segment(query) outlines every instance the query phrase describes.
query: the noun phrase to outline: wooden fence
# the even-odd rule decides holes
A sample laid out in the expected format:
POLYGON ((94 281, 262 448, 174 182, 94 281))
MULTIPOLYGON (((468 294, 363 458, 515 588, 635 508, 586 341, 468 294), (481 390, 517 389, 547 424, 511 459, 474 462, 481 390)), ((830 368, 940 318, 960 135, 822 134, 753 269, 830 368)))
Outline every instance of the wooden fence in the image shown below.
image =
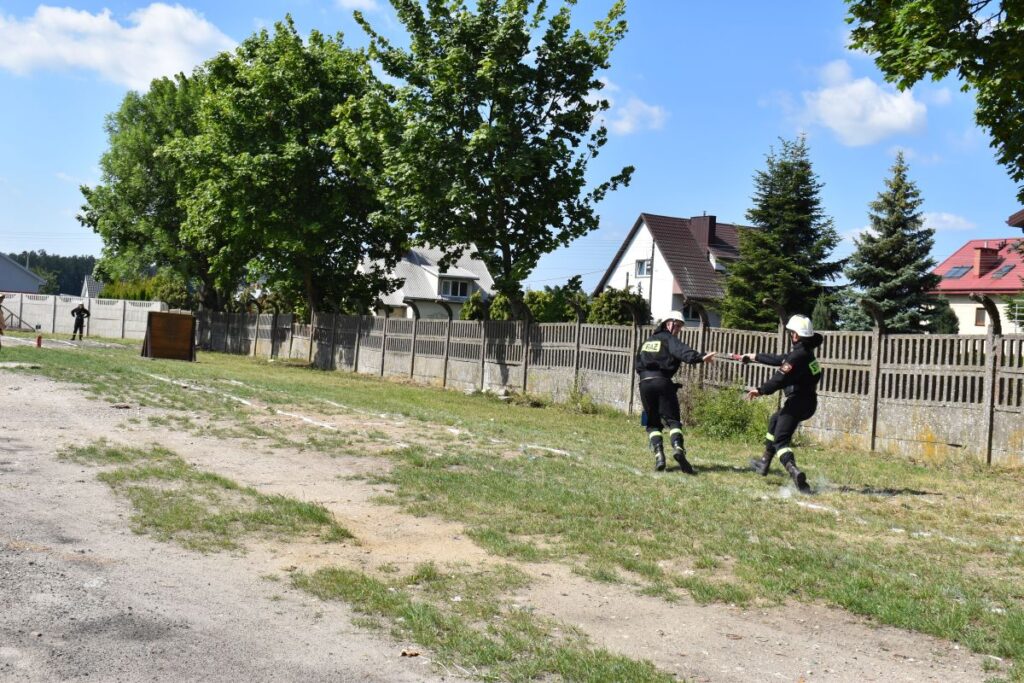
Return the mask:
MULTIPOLYGON (((318 315, 312 325, 296 323, 290 314, 224 314, 200 312, 197 331, 199 348, 230 353, 305 360, 324 370, 344 370, 387 377, 401 377, 466 391, 513 390, 566 400, 574 390, 587 394, 593 401, 632 413, 640 409, 632 361, 639 344, 653 331, 652 327, 608 326, 573 323, 529 324, 520 321, 498 322, 318 315)), ((970 457, 989 462, 1024 465, 1024 335, 1001 335, 997 325, 984 336, 886 334, 879 329, 869 332, 826 332, 817 354, 823 367, 818 413, 802 428, 818 442, 914 455, 930 461, 970 457)), ((781 328, 774 333, 702 327, 683 328, 680 338, 698 351, 783 353, 790 345, 781 328)), ((686 390, 702 387, 739 388, 761 384, 775 369, 755 364, 746 365, 720 357, 715 363, 680 370, 686 390)))

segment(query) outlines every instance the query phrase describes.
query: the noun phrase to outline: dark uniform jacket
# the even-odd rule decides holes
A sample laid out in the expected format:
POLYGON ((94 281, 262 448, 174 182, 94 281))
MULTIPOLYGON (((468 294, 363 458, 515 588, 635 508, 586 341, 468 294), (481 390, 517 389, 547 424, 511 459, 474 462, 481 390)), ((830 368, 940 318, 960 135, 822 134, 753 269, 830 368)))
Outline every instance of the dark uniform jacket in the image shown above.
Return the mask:
POLYGON ((651 377, 664 377, 670 379, 674 376, 682 363, 695 364, 702 362, 703 354, 695 351, 665 329, 656 332, 643 344, 635 359, 634 367, 642 380, 651 377))
POLYGON ((83 306, 78 306, 71 310, 71 315, 76 318, 77 321, 84 321, 84 319, 90 317, 90 311, 83 306))
POLYGON ((821 377, 821 368, 813 353, 814 349, 821 345, 823 338, 819 333, 809 338, 802 338, 794 344, 790 352, 784 355, 776 354, 758 353, 755 358, 755 362, 780 367, 775 373, 757 389, 761 395, 768 395, 782 389, 787 397, 816 398, 816 386, 821 377))

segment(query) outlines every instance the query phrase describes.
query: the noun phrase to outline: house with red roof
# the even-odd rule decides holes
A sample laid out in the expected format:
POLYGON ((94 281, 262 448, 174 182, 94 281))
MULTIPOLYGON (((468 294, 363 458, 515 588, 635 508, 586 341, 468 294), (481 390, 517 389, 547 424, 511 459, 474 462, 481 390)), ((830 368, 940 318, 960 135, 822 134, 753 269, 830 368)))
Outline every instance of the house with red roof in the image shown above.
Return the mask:
MULTIPOLYGON (((1001 315, 1004 333, 1017 333, 1023 330, 1007 318, 1007 299, 1019 296, 1024 289, 1024 257, 1021 252, 1021 244, 1024 240, 1000 238, 971 240, 958 249, 955 253, 939 264, 935 271, 942 279, 934 293, 942 295, 948 299, 959 320, 959 330, 961 334, 984 334, 988 324, 987 315, 984 308, 969 298, 969 293, 988 294, 996 303, 1001 315)), ((1024 227, 1024 211, 1020 219, 1024 227)))
POLYGON ((739 256, 739 231, 750 227, 718 222, 715 215, 681 218, 641 213, 620 247, 593 293, 595 297, 607 288, 625 289, 639 293, 647 299, 655 320, 665 317, 672 310, 682 310, 687 326, 699 325, 699 317, 691 303, 699 304, 708 310, 710 324, 717 327, 721 320, 715 309, 724 295, 725 266, 739 256))

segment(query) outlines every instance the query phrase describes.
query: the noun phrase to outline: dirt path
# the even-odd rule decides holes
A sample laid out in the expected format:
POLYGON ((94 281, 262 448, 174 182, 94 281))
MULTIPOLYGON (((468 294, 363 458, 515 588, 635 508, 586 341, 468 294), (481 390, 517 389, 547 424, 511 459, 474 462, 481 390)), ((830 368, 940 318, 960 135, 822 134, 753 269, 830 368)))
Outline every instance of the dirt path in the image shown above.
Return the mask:
MULTIPOLYGON (((400 658, 404 644, 352 626, 350 611, 342 605, 322 603, 265 577, 337 564, 373 571, 385 564, 405 570, 427 560, 476 566, 497 561, 467 539, 459 525, 408 515, 370 500, 386 490, 350 477, 380 468, 381 458, 335 457, 309 451, 252 447, 250 443, 197 437, 126 420, 156 412, 119 408, 87 399, 74 387, 0 370, 0 411, 8 428, 0 439, 0 574, 0 679, 27 680, 265 680, 454 680, 427 657, 400 658), (129 532, 127 505, 96 480, 94 469, 56 460, 55 451, 73 441, 88 442, 104 436, 112 441, 135 444, 161 443, 196 465, 264 491, 324 503, 359 540, 358 545, 260 545, 245 555, 200 555, 129 532)), ((887 627, 876 627, 841 610, 796 604, 767 610, 746 610, 720 605, 700 606, 684 599, 674 604, 634 593, 629 587, 594 584, 559 565, 527 566, 535 583, 516 597, 517 603, 586 632, 599 645, 628 656, 650 660, 663 670, 697 681, 984 681, 983 658, 944 641, 887 627)), ((317 422, 354 435, 394 425, 377 415, 342 414, 274 417, 296 429, 319 429, 317 422)), ((435 438, 443 438, 447 428, 437 427, 435 438)))

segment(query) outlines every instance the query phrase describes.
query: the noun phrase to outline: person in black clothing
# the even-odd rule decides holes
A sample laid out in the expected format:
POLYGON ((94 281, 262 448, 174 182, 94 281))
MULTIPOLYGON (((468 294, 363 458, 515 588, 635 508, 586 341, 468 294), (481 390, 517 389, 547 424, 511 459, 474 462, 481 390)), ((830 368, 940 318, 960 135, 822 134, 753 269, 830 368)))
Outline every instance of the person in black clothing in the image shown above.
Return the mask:
POLYGON ((642 403, 646 418, 646 427, 650 447, 655 456, 655 471, 663 471, 666 467, 662 430, 664 422, 669 428, 674 457, 682 472, 689 474, 696 473, 686 457, 681 426, 677 387, 673 381, 673 377, 682 363, 694 364, 712 362, 716 353, 698 353, 682 342, 675 336, 683 326, 683 318, 680 312, 672 311, 661 323, 652 335, 643 344, 635 359, 635 369, 639 377, 639 386, 642 403))
POLYGON ((85 322, 86 318, 90 317, 90 312, 84 305, 84 303, 80 301, 76 307, 71 310, 71 314, 75 319, 71 340, 74 340, 77 333, 79 340, 82 340, 85 322))
POLYGON ((760 475, 766 476, 773 458, 777 455, 800 492, 810 492, 805 473, 798 468, 790 443, 797 426, 814 415, 817 405, 816 387, 821 377, 821 368, 813 352, 823 341, 822 335, 815 333, 810 320, 806 316, 794 315, 788 321, 786 329, 790 331, 793 347, 788 354, 747 353, 742 355, 741 359, 778 367, 778 371, 759 387, 749 389, 746 394, 747 400, 774 393, 780 389, 784 390, 786 401, 770 418, 766 436, 764 453, 760 459, 750 461, 751 468, 760 475))

